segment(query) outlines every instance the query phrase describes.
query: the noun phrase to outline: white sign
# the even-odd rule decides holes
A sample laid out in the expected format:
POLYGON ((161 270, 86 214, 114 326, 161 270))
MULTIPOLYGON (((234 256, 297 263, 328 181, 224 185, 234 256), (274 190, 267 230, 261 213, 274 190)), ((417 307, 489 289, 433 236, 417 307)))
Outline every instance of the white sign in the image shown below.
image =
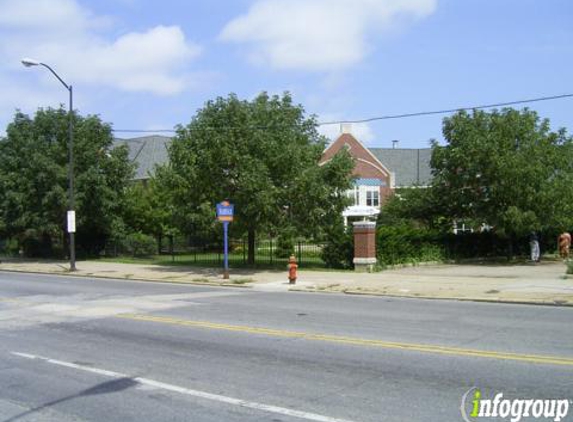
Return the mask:
POLYGON ((68 233, 72 233, 76 232, 76 220, 75 211, 68 211, 67 214, 67 225, 68 233))
POLYGON ((380 213, 380 210, 375 207, 367 206, 351 206, 346 208, 342 215, 345 217, 363 217, 374 216, 380 213))

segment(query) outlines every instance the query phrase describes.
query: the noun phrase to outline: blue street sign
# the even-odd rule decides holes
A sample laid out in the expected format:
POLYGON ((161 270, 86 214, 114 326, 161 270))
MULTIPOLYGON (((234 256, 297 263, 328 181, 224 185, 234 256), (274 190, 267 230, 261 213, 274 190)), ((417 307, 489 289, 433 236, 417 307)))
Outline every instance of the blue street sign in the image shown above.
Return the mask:
POLYGON ((216 205, 216 207, 217 217, 219 221, 233 221, 234 211, 234 205, 229 203, 228 201, 224 201, 216 205))
POLYGON ((219 221, 223 222, 224 234, 224 278, 229 279, 228 249, 228 227, 229 223, 233 221, 234 211, 234 205, 229 203, 228 201, 223 201, 216 206, 217 217, 219 221))

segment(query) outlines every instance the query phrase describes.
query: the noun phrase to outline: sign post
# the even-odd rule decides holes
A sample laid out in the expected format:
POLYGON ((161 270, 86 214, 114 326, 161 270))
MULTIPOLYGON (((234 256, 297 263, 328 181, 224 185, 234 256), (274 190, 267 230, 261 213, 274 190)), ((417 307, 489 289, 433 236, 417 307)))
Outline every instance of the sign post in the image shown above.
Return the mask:
POLYGON ((229 223, 233 221, 234 211, 234 205, 229 203, 228 201, 222 201, 221 203, 217 204, 216 209, 217 215, 217 219, 223 223, 224 235, 224 270, 223 279, 229 279, 228 251, 228 227, 229 223))

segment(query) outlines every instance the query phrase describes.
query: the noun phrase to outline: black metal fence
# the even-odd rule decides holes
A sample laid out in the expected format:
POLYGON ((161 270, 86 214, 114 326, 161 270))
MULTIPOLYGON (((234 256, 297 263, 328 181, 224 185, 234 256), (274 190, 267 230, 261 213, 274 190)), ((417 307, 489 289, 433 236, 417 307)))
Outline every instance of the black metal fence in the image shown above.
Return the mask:
MULTIPOLYGON (((153 244, 142 247, 138 250, 131 248, 127 249, 123 246, 123 242, 108 242, 105 249, 104 255, 108 257, 130 256, 135 257, 151 257, 157 261, 168 263, 168 261, 183 265, 192 265, 214 267, 222 266, 224 258, 223 242, 197 242, 181 237, 166 237, 160 239, 153 239, 153 244)), ((273 238, 256 241, 254 247, 254 264, 249 263, 248 241, 244 240, 229 240, 229 267, 236 267, 272 267, 279 268, 286 267, 290 255, 295 255, 298 265, 302 267, 326 267, 321 257, 324 243, 301 240, 285 243, 273 238)))

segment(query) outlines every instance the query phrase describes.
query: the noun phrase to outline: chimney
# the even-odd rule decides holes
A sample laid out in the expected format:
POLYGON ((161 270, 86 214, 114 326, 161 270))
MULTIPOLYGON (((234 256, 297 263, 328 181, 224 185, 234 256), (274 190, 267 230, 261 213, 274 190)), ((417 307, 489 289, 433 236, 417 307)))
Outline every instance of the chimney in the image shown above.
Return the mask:
POLYGON ((351 134, 352 132, 352 124, 350 123, 341 123, 340 128, 340 133, 343 134, 351 134))
POLYGON ((399 143, 399 140, 392 140, 392 149, 395 149, 397 144, 399 143))

